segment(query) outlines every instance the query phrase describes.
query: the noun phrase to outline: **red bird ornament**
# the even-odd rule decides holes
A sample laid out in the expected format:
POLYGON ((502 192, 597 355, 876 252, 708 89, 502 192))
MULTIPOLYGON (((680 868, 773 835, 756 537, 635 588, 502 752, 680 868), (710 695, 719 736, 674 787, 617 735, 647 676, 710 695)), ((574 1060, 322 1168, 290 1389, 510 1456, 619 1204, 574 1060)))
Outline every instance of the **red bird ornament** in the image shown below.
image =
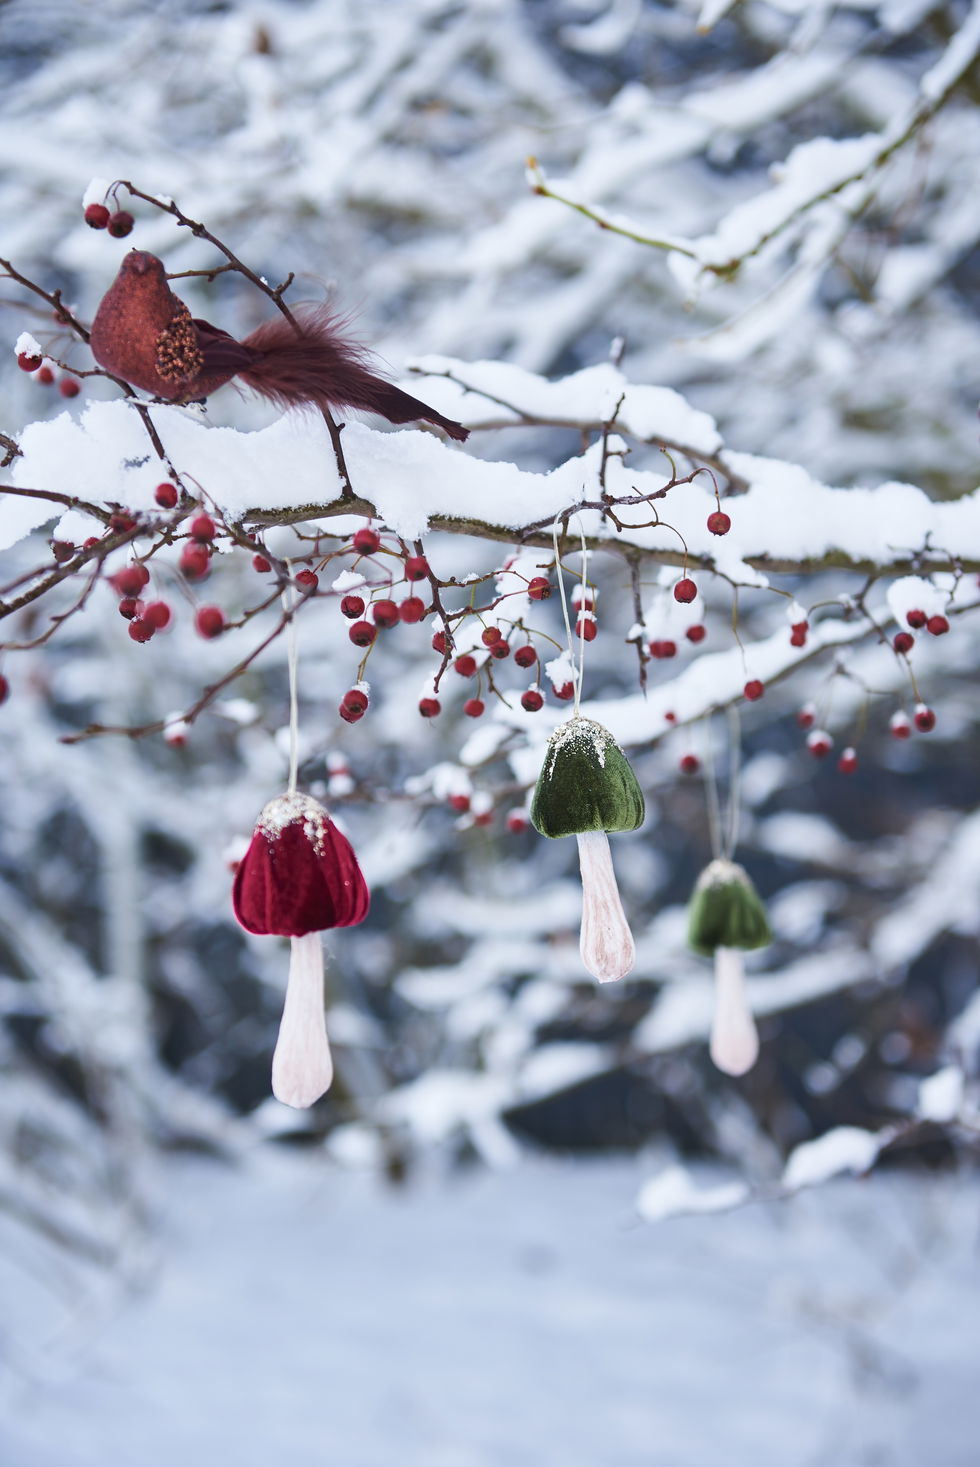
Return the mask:
POLYGON ((149 252, 133 250, 125 256, 116 279, 100 304, 91 330, 90 345, 98 365, 131 385, 174 404, 200 400, 234 379, 282 407, 355 408, 377 413, 396 424, 422 419, 437 425, 456 440, 465 441, 469 431, 373 372, 371 353, 344 335, 337 317, 327 306, 310 306, 294 312, 295 326, 283 314, 266 321, 241 342, 206 321, 192 317, 187 306, 171 291, 162 261, 149 252))

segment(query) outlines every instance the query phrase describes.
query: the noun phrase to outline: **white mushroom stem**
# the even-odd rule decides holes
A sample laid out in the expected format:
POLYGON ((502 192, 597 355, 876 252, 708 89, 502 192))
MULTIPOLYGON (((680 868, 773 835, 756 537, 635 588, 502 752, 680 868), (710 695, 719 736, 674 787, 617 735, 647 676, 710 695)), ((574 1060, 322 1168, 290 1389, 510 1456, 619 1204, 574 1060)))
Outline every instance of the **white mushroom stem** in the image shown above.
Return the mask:
POLYGON ((291 939, 290 964, 284 1008, 272 1064, 272 1091, 278 1100, 295 1108, 309 1108, 329 1087, 334 1073, 325 1025, 323 980, 324 966, 320 932, 315 932, 291 939))
POLYGON ((728 1075, 739 1076, 750 1070, 758 1057, 759 1045, 757 1031, 748 1002, 744 973, 743 955, 740 949, 719 947, 715 951, 715 1004, 710 1043, 710 1055, 715 1065, 728 1075))
POLYGON ((586 832, 577 835, 578 848, 583 891, 583 906, 580 945, 582 961, 590 973, 601 983, 619 980, 631 971, 635 960, 635 946, 621 903, 606 832, 586 832))

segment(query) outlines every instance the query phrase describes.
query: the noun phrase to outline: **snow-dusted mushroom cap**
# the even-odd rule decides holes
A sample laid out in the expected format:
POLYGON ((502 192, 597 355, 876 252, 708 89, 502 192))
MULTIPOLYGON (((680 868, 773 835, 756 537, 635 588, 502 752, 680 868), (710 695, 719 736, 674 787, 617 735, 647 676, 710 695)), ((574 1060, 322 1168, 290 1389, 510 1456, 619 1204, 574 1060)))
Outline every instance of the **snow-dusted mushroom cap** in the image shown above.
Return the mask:
POLYGON ((611 832, 634 830, 642 824, 645 813, 644 798, 630 764, 607 728, 593 720, 577 714, 555 730, 551 737, 532 800, 530 818, 538 832, 550 838, 601 831, 611 832))
POLYGON ((692 896, 689 911, 688 941, 693 950, 705 956, 712 956, 718 948, 750 950, 767 946, 772 938, 765 909, 748 875, 740 865, 727 859, 715 859, 707 866, 699 878, 692 896))
POLYGON ((252 933, 295 937, 332 928, 354 925, 363 921, 369 909, 370 895, 349 840, 335 827, 324 807, 307 794, 295 793, 278 797, 267 804, 259 817, 249 848, 239 866, 234 884, 233 903, 236 920, 252 933))

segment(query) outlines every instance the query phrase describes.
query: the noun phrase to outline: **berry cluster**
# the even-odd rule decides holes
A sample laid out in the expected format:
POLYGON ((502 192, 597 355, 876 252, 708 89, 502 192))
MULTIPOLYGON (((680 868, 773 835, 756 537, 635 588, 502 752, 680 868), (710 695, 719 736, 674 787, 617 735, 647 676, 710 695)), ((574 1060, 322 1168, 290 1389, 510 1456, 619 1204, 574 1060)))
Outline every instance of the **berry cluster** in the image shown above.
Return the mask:
POLYGON ((77 377, 65 371, 57 378, 53 367, 39 354, 32 352, 20 352, 17 356, 18 367, 26 373, 30 374, 39 385, 49 386, 57 382, 59 393, 68 400, 77 396, 81 389, 81 384, 77 377))
POLYGON ((85 207, 84 214, 85 223, 95 230, 106 230, 113 238, 125 238, 130 234, 134 226, 133 216, 127 211, 123 210, 110 211, 106 205, 94 201, 85 207))
MULTIPOLYGON (((469 606, 457 611, 445 611, 440 593, 454 582, 438 582, 424 554, 411 552, 402 544, 386 543, 377 529, 365 525, 353 535, 350 548, 361 560, 371 560, 370 570, 378 571, 382 557, 387 564, 394 560, 409 594, 396 601, 393 593, 400 582, 392 569, 380 583, 370 584, 359 561, 354 564, 362 574, 362 585, 341 592, 339 611, 349 622, 348 639, 365 653, 358 670, 358 682, 341 701, 339 712, 346 722, 358 721, 368 707, 362 681, 367 658, 380 636, 401 624, 418 624, 432 615, 440 616, 443 624, 431 635, 431 646, 442 660, 432 687, 418 701, 419 716, 430 719, 443 712, 440 685, 447 669, 462 680, 477 680, 477 688, 461 705, 464 716, 476 719, 485 713, 484 683, 490 692, 498 692, 493 665, 509 660, 519 669, 535 671, 535 681, 520 693, 520 704, 526 712, 540 711, 546 697, 541 685, 541 661, 535 641, 521 616, 498 625, 497 606, 515 592, 503 592, 487 607, 469 606), (472 616, 480 621, 478 638, 461 645, 460 629, 472 616), (431 598, 419 595, 423 582, 432 586, 431 598), (514 632, 523 639, 514 646, 514 632)), ((597 632, 594 592, 579 585, 572 597, 576 636, 585 641, 593 640, 597 632)), ((564 702, 575 696, 571 672, 558 657, 547 666, 556 699, 564 702)), ((552 595, 552 582, 546 574, 524 578, 519 590, 531 603, 541 602, 552 595)))
MULTIPOLYGON (((118 598, 118 612, 128 623, 128 634, 133 641, 142 644, 170 626, 173 619, 173 607, 164 599, 147 599, 145 593, 150 581, 150 572, 143 560, 136 559, 109 576, 108 582, 118 598)), ((187 539, 180 552, 177 568, 185 580, 195 583, 204 580, 210 572, 217 526, 211 516, 199 510, 191 519, 187 539)), ((221 635, 227 624, 223 610, 214 604, 196 608, 194 622, 197 633, 206 640, 213 640, 221 635)), ((121 509, 110 515, 108 529, 109 534, 128 534, 139 529, 139 520, 127 510, 121 509)), ((180 490, 172 481, 163 481, 155 488, 154 499, 161 509, 172 510, 180 503, 180 490)), ((52 548, 56 561, 65 561, 75 554, 75 546, 53 541, 52 548)), ((99 542, 94 538, 84 542, 83 551, 97 546, 99 542)))

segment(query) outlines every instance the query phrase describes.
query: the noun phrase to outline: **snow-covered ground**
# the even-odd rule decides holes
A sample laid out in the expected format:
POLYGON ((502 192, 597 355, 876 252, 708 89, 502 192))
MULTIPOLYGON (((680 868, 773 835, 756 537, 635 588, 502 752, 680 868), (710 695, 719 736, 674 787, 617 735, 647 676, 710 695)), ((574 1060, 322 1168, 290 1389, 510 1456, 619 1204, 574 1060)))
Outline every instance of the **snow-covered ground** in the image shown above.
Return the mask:
POLYGON ((926 1182, 891 1175, 837 1182, 782 1203, 646 1226, 637 1221, 632 1202, 650 1167, 636 1161, 572 1162, 538 1158, 501 1173, 474 1170, 447 1182, 428 1179, 397 1189, 311 1160, 265 1153, 243 1171, 187 1160, 166 1165, 161 1253, 148 1287, 94 1311, 75 1300, 76 1323, 62 1323, 54 1343, 32 1336, 6 1272, 0 1304, 1 1353, 18 1367, 1 1397, 0 1460, 4 1467, 413 1467, 921 1467, 975 1467, 978 1457, 975 1406, 980 1376, 976 1181, 948 1177, 926 1182))

